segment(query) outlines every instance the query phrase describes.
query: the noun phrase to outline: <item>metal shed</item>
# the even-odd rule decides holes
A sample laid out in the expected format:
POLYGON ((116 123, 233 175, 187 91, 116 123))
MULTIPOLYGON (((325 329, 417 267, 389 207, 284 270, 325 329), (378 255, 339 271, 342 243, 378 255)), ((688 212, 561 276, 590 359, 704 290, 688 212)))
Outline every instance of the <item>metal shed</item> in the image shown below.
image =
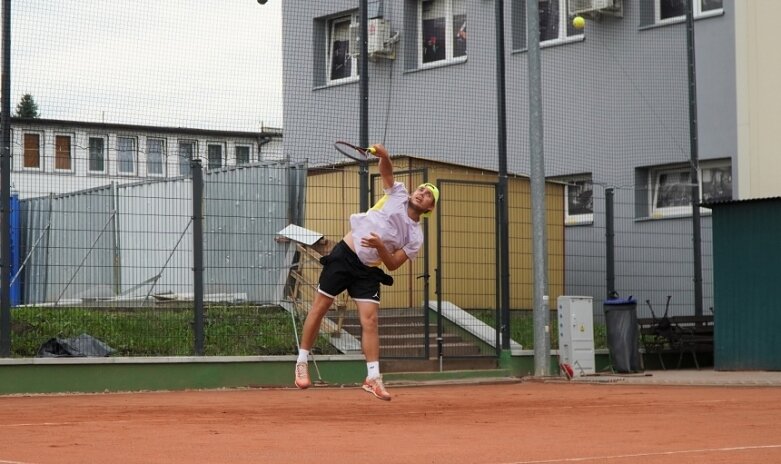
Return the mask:
POLYGON ((781 370, 781 337, 778 332, 781 327, 781 294, 779 290, 781 255, 781 198, 766 198, 705 204, 713 213, 714 309, 714 367, 718 370, 781 370))

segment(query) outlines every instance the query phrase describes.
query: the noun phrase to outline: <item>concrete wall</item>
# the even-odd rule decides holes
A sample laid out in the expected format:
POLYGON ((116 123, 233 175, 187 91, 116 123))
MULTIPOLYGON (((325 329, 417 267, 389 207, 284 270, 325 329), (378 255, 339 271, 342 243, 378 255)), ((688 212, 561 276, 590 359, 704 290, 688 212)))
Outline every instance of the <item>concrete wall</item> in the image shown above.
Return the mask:
POLYGON ((781 114, 778 109, 781 104, 781 93, 778 88, 778 83, 781 79, 781 61, 778 57, 779 29, 775 20, 781 15, 781 2, 771 0, 735 1, 735 33, 736 37, 735 58, 737 64, 738 126, 738 152, 740 199, 775 197, 781 195, 781 184, 776 173, 781 172, 781 151, 778 147, 778 129, 781 125, 781 114))

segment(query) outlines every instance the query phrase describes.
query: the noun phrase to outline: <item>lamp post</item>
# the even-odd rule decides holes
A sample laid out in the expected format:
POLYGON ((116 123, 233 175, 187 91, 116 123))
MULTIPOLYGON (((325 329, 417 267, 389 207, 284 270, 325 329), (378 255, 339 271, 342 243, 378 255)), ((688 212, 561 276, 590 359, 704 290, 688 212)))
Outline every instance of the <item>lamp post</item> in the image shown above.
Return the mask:
POLYGON ((548 376, 550 369, 550 321, 547 285, 547 236, 545 202, 545 171, 544 166, 541 63, 539 21, 539 5, 537 1, 527 1, 527 17, 528 31, 527 35, 528 63, 529 127, 531 200, 532 206, 532 242, 534 284, 533 299, 533 319, 535 376, 548 376))

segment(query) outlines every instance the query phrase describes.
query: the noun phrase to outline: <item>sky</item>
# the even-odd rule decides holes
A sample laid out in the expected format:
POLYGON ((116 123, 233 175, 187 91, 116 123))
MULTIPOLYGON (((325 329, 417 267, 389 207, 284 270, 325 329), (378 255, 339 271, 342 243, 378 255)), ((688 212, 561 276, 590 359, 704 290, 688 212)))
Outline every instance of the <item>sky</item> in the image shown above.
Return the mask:
POLYGON ((31 94, 39 106, 40 118, 231 130, 258 130, 261 126, 282 128, 282 67, 281 0, 271 0, 263 6, 252 0, 13 0, 11 10, 11 66, 12 112, 24 93, 31 94))

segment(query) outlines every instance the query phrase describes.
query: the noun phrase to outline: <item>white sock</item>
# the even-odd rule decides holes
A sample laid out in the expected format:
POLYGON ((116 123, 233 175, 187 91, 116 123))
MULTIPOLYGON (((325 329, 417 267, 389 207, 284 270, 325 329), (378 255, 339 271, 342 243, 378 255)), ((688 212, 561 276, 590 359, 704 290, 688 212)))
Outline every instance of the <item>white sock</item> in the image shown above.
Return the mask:
POLYGON ((380 374, 379 361, 375 361, 373 362, 367 362, 367 378, 376 378, 380 377, 380 374))
POLYGON ((307 363, 309 354, 310 351, 308 350, 303 349, 299 349, 298 360, 297 358, 297 363, 304 362, 302 363, 307 363))

